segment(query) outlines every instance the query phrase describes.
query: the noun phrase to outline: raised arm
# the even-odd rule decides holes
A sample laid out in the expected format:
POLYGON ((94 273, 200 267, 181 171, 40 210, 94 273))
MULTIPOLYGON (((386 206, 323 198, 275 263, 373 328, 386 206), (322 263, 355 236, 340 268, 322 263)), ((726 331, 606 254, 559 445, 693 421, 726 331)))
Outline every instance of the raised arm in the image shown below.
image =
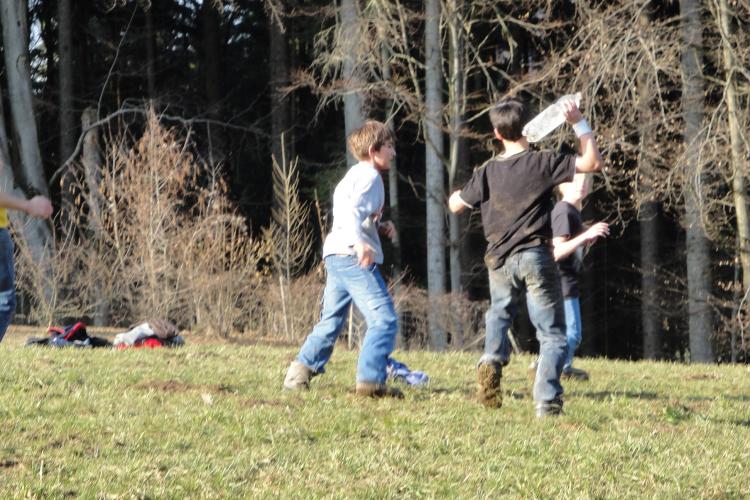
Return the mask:
POLYGON ((594 172, 601 169, 603 162, 593 132, 576 105, 574 101, 568 101, 563 103, 565 118, 573 127, 580 142, 581 150, 580 156, 577 156, 575 161, 576 171, 580 173, 594 172))

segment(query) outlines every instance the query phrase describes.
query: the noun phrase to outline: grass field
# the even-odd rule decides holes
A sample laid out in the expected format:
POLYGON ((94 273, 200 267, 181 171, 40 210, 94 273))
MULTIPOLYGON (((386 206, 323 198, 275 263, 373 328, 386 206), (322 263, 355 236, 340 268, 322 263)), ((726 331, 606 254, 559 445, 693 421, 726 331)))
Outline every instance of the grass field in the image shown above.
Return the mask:
POLYGON ((327 374, 314 380, 312 390, 304 394, 280 392, 284 370, 297 350, 283 347, 192 344, 177 350, 58 350, 22 347, 17 334, 0 344, 0 497, 259 497, 276 496, 393 497, 749 497, 750 493, 750 374, 747 366, 693 366, 583 359, 579 366, 591 371, 591 382, 567 382, 565 415, 556 419, 535 420, 525 368, 531 357, 519 355, 506 369, 503 383, 505 402, 501 410, 485 410, 473 401, 475 354, 398 352, 396 358, 432 376, 430 387, 405 390, 405 400, 360 400, 352 393, 356 354, 339 347, 333 357, 327 374))

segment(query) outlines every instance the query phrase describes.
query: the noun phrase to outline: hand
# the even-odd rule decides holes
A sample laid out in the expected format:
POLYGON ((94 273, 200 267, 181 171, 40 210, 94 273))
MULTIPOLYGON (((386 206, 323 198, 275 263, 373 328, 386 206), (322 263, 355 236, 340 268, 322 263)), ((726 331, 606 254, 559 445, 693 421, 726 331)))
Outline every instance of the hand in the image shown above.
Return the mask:
POLYGON ((392 221, 384 221, 379 224, 378 228, 379 234, 388 237, 394 244, 397 240, 397 234, 395 226, 392 221))
POLYGON ((35 196, 28 201, 26 211, 29 215, 39 218, 50 218, 53 209, 50 200, 43 196, 35 196))
POLYGON ((574 100, 566 100, 561 103, 563 108, 563 113, 565 118, 567 122, 573 125, 577 123, 584 118, 574 100))
POLYGON ((609 227, 607 223, 603 222, 598 222, 593 225, 584 233, 586 236, 586 243, 592 243, 597 239, 601 237, 605 237, 609 235, 609 227))
POLYGON ((354 249, 357 257, 358 263, 360 267, 365 268, 369 267, 374 261, 375 256, 375 252, 373 248, 367 244, 360 241, 354 245, 354 249))

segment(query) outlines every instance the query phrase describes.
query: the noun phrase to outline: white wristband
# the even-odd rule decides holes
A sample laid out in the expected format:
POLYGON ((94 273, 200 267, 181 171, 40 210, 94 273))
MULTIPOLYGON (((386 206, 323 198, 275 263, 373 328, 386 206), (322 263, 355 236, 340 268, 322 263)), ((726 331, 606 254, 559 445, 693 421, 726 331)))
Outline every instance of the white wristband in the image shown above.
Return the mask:
POLYGON ((581 120, 574 124, 573 125, 573 129, 577 137, 579 138, 584 135, 592 132, 592 129, 585 119, 581 119, 581 120))

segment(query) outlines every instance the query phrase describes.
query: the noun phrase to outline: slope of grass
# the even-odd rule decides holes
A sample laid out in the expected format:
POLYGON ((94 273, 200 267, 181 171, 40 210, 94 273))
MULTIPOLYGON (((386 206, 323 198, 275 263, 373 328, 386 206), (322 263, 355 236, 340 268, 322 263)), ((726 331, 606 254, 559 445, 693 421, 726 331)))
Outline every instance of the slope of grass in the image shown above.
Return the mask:
POLYGON ((338 347, 325 375, 314 380, 312 390, 304 394, 280 392, 284 371, 296 349, 252 346, 190 345, 178 350, 145 351, 63 350, 21 347, 12 343, 0 344, 0 497, 69 496, 207 497, 268 496, 402 497, 406 496, 641 497, 750 496, 750 373, 745 366, 689 366, 661 363, 636 363, 583 359, 579 365, 592 373, 591 382, 567 382, 565 415, 557 419, 535 420, 525 368, 531 357, 517 356, 506 370, 503 384, 505 403, 500 410, 485 410, 473 401, 475 354, 396 353, 396 358, 432 376, 430 387, 406 390, 405 400, 360 400, 352 393, 356 354, 338 347))

